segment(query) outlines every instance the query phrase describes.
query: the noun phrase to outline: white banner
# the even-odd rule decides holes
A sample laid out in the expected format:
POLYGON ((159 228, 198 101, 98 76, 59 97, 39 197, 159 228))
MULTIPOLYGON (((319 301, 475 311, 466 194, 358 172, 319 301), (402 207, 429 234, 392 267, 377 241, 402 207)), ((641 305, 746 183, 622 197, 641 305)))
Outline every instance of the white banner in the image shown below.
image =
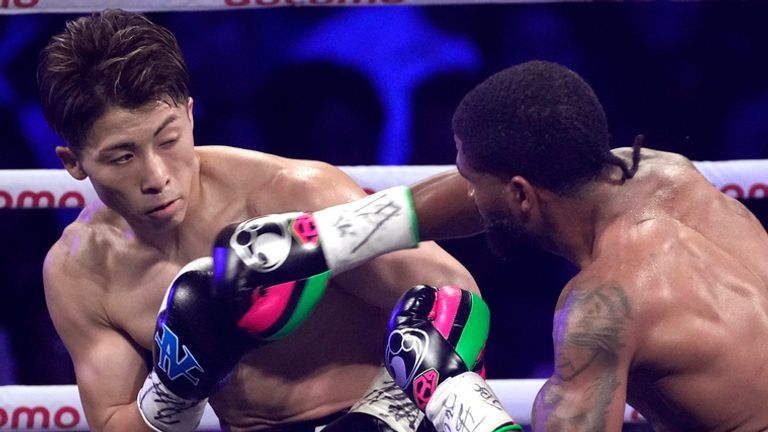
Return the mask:
MULTIPOLYGON (((70 431, 88 429, 76 385, 61 385, 59 386, 0 386, 0 431, 42 431, 61 430, 70 431)), ((488 380, 492 388, 507 411, 520 424, 530 424, 530 412, 536 395, 544 383, 544 379, 509 379, 507 380, 488 380)), ((198 430, 209 431, 220 431, 218 418, 208 405, 198 430)), ((645 422, 643 418, 628 405, 625 410, 625 423, 645 422)))
MULTIPOLYGON (((76 181, 64 170, 46 169, 48 170, 31 169, 27 170, 0 170, 0 209, 55 208, 80 208, 97 198, 89 181, 76 181)), ((764 160, 746 160, 694 162, 703 175, 719 189, 730 196, 743 199, 768 199, 768 159, 764 160)), ((421 166, 343 166, 339 167, 370 192, 400 185, 410 185, 438 173, 455 168, 449 165, 425 165, 421 166)))

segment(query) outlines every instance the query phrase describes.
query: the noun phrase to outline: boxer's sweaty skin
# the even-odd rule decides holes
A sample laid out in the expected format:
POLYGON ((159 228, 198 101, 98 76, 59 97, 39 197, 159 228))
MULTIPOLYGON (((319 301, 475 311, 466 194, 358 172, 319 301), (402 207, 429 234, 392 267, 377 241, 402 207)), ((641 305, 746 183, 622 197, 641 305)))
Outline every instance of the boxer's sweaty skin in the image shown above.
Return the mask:
MULTIPOLYGON (((163 295, 177 271, 190 260, 210 254, 214 238, 225 225, 258 215, 299 210, 311 211, 364 196, 364 192, 340 170, 319 162, 291 160, 256 152, 226 147, 193 147, 191 101, 188 106, 175 106, 160 102, 135 110, 110 109, 93 127, 81 161, 64 164, 76 178, 90 178, 101 200, 87 206, 51 249, 44 265, 46 297, 53 320, 73 359, 80 394, 89 424, 93 430, 138 430, 144 427, 134 400, 148 371, 145 359, 152 348, 156 315, 163 295)), ((386 319, 398 296, 412 285, 457 283, 476 291, 474 281, 462 266, 433 243, 424 243, 418 249, 390 254, 335 278, 315 311, 297 331, 285 339, 254 349, 241 361, 228 382, 209 401, 229 430, 259 430, 274 424, 317 419, 350 406, 360 398, 379 369, 386 319)))
MULTIPOLYGON (((467 198, 456 198, 458 174, 447 174, 412 188, 423 239, 444 237, 444 221, 432 209, 451 204, 446 213, 471 217, 472 208, 484 214, 504 212, 506 200, 517 200, 515 188, 527 184, 525 205, 537 207, 527 213, 538 220, 539 232, 517 232, 521 238, 527 238, 577 264, 581 271, 564 287, 556 307, 553 325, 555 372, 538 395, 533 411, 534 431, 621 431, 626 401, 643 413, 657 431, 768 431, 768 281, 768 236, 762 225, 742 204, 717 190, 681 155, 643 148, 637 174, 624 181, 620 169, 613 166, 571 198, 519 181, 507 180, 474 170, 466 160, 458 140, 457 166, 470 187, 467 198)), ((632 165, 632 148, 613 149, 614 153, 632 165)), ((477 224, 464 224, 470 228, 462 234, 470 234, 477 224)))
MULTIPOLYGON (((768 303, 768 235, 757 219, 737 201, 719 192, 683 156, 644 149, 637 174, 623 184, 597 181, 585 199, 600 206, 591 216, 594 240, 585 250, 568 246, 562 248, 582 270, 562 291, 554 317, 555 372, 538 396, 534 411, 537 430, 621 430, 625 400, 645 415, 656 431, 768 431, 768 303)), ((615 153, 630 161, 632 151, 620 148, 615 153)), ((568 245, 563 239, 574 240, 563 234, 560 245, 568 245)))

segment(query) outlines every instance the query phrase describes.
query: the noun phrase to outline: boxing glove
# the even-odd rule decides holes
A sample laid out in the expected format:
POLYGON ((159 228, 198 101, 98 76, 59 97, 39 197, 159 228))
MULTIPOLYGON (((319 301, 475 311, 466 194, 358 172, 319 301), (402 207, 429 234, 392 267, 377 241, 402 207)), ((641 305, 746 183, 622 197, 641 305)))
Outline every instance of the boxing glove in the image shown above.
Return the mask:
MULTIPOLYGON (((242 317, 253 303, 254 290, 332 272, 341 272, 387 252, 417 246, 418 235, 410 192, 407 187, 397 187, 382 191, 359 200, 331 207, 312 213, 286 213, 257 217, 225 227, 218 235, 213 248, 214 270, 214 295, 232 310, 231 316, 242 317)), ((321 296, 310 296, 317 301, 321 296)))
POLYGON ((412 288, 403 295, 396 306, 390 319, 385 358, 385 366, 395 381, 416 405, 424 411, 437 430, 446 431, 460 430, 497 431, 523 430, 505 412, 485 380, 472 370, 481 370, 484 345, 488 337, 490 312, 484 301, 475 294, 454 286, 448 286, 438 289, 423 285, 412 288), (460 413, 472 411, 473 416, 465 416, 460 413))
POLYGON ((202 258, 185 265, 171 283, 159 310, 154 336, 153 367, 138 395, 137 400, 142 417, 153 430, 168 432, 183 432, 195 430, 202 416, 208 397, 233 368, 246 350, 255 347, 251 341, 238 336, 229 320, 223 318, 222 309, 211 296, 212 262, 211 258, 202 258))

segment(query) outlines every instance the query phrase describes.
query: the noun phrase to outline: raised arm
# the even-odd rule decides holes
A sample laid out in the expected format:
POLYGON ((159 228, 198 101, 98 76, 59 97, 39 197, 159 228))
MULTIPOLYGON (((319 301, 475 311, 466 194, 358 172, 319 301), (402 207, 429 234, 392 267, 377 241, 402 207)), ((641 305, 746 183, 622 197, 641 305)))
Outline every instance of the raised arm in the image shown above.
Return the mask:
POLYGON ((533 430, 538 431, 621 431, 626 398, 628 370, 634 345, 632 338, 633 320, 632 307, 625 289, 617 284, 586 284, 578 285, 571 282, 572 287, 565 290, 557 306, 554 322, 555 371, 537 395, 533 409, 533 430))
POLYGON ((43 270, 47 305, 54 324, 69 352, 73 361, 81 400, 90 429, 94 431, 149 431, 140 414, 136 402, 136 394, 147 374, 147 369, 139 347, 118 330, 112 327, 94 299, 100 298, 94 281, 77 272, 71 262, 64 265, 64 253, 61 247, 54 246, 46 259, 43 270))
MULTIPOLYGON (((454 258, 433 242, 420 242, 418 248, 390 252, 351 270, 336 275, 334 279, 341 287, 370 304, 389 310, 394 306, 398 298, 410 287, 421 284, 428 284, 437 287, 453 283, 463 288, 477 293, 478 289, 474 280, 467 270, 454 258)), ((310 210, 321 209, 332 205, 344 203, 366 196, 365 192, 350 178, 340 170, 326 164, 318 164, 315 173, 316 179, 308 182, 306 175, 296 187, 295 194, 305 194, 303 199, 310 203, 310 210), (334 184, 333 188, 324 187, 327 184, 334 184)), ((426 184, 421 190, 422 203, 429 203, 449 208, 450 206, 442 204, 437 199, 446 199, 449 195, 441 193, 443 188, 455 180, 451 174, 435 180, 431 187, 426 184), (438 183, 444 184, 438 188, 438 183)), ((463 187, 460 195, 466 197, 466 187, 463 187)))

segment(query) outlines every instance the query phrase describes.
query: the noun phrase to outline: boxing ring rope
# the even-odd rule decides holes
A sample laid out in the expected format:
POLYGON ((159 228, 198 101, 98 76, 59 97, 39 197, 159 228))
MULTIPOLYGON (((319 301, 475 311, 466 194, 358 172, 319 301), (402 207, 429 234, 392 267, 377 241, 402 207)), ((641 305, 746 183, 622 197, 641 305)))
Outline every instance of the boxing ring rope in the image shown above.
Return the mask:
MULTIPOLYGON (((57 208, 80 208, 97 198, 89 181, 76 181, 65 170, 47 169, 25 169, 23 170, 0 170, 0 209, 57 208)), ((768 197, 768 160, 699 161, 693 163, 711 183, 723 192, 736 198, 747 199, 762 199, 768 197)), ((369 190, 378 190, 397 185, 412 184, 438 173, 452 169, 450 165, 424 165, 422 166, 344 166, 340 167, 363 187, 369 190)))

